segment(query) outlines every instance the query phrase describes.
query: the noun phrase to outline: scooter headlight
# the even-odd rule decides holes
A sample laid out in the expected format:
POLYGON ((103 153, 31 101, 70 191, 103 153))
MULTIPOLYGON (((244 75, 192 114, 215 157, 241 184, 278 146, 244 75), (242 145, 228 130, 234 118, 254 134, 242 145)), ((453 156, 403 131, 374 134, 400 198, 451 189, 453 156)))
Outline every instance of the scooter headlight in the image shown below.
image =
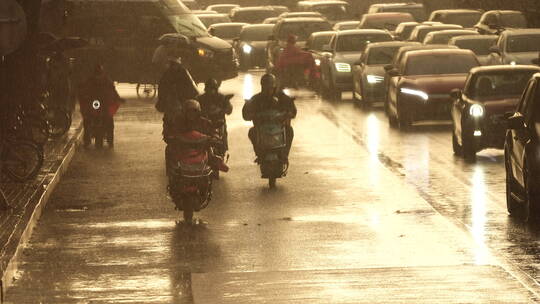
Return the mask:
POLYGON ((250 54, 252 52, 253 48, 253 47, 247 44, 244 44, 242 48, 244 53, 246 54, 250 54))
POLYGON ((482 117, 484 114, 484 110, 483 106, 482 106, 478 104, 474 104, 470 107, 469 112, 472 117, 482 117))

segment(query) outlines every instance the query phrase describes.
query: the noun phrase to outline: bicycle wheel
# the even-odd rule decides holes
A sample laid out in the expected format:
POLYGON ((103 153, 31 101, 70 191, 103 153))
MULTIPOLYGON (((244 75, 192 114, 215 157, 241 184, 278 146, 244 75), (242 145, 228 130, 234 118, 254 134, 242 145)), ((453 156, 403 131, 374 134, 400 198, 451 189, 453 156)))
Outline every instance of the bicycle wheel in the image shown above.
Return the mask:
POLYGON ((7 176, 11 179, 18 182, 23 182, 35 177, 41 168, 44 160, 43 150, 33 143, 26 141, 14 140, 16 141, 9 141, 5 147, 2 155, 3 163, 3 167, 7 176))
POLYGON ((48 122, 49 132, 50 136, 55 137, 59 137, 63 135, 68 131, 71 126, 72 120, 71 116, 66 110, 59 108, 49 108, 47 112, 46 118, 48 122))
POLYGON ((47 120, 35 117, 27 117, 23 123, 24 133, 26 138, 34 142, 39 145, 44 145, 47 141, 50 135, 49 130, 49 125, 47 120))
POLYGON ((136 85, 136 90, 138 98, 146 99, 150 100, 154 99, 157 93, 157 85, 155 84, 148 84, 140 83, 136 85))

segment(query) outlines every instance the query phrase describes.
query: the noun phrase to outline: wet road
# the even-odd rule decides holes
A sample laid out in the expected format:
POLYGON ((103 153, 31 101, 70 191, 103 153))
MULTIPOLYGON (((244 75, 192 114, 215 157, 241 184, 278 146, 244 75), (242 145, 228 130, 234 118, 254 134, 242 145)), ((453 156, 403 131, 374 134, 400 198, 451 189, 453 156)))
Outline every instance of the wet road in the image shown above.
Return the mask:
POLYGON ((208 208, 196 215, 204 222, 191 228, 174 222, 180 218, 165 194, 165 185, 161 121, 152 104, 135 98, 133 87, 122 86, 121 95, 129 99, 116 118, 116 144, 114 150, 79 150, 70 168, 51 199, 27 249, 14 286, 7 291, 7 303, 390 303, 524 303, 537 301, 539 276, 538 229, 510 219, 505 211, 503 151, 489 150, 480 152, 476 163, 467 163, 452 155, 449 124, 424 124, 404 133, 390 128, 381 110, 366 111, 357 108, 346 98, 342 103, 328 103, 305 91, 296 91, 299 116, 294 122, 296 136, 292 151, 290 172, 272 192, 259 175, 246 133, 250 125, 240 120, 243 97, 249 97, 259 89, 257 72, 224 83, 221 91, 236 94, 234 101, 235 110, 229 121, 231 156, 229 163, 232 170, 214 185, 214 199, 208 208))

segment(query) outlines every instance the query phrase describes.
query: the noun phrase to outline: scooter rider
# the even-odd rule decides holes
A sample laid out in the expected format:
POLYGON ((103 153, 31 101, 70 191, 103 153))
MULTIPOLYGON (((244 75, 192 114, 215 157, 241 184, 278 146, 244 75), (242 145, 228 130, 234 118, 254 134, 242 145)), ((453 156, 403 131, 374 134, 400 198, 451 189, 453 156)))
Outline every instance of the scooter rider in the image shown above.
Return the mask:
POLYGON ((268 110, 276 110, 285 114, 283 122, 285 128, 286 138, 286 161, 288 161, 288 157, 292 144, 294 133, 291 123, 291 119, 295 118, 297 113, 296 107, 294 103, 294 98, 288 96, 281 90, 276 90, 276 78, 271 74, 266 74, 261 77, 261 92, 255 95, 249 100, 245 104, 242 110, 242 113, 244 120, 253 121, 254 125, 248 132, 248 137, 252 143, 256 157, 255 163, 261 158, 261 152, 257 144, 257 128, 259 124, 257 117, 258 113, 268 110))
POLYGON ((219 84, 217 80, 212 77, 205 82, 205 92, 197 98, 200 104, 203 116, 210 120, 214 124, 219 121, 223 121, 224 127, 223 137, 222 140, 226 150, 228 150, 228 140, 226 122, 225 115, 229 115, 232 113, 233 107, 230 101, 230 97, 220 93, 219 90, 219 84))

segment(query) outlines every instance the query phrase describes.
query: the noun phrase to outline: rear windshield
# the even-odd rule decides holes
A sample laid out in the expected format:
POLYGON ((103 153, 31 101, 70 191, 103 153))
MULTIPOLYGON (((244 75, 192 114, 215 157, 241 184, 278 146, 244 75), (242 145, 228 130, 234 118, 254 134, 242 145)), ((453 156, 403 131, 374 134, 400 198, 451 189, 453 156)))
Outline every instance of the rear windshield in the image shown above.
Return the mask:
POLYGON ((333 4, 335 5, 318 5, 313 7, 312 10, 320 13, 330 20, 340 20, 347 19, 348 15, 348 9, 346 5, 337 5, 333 4))
POLYGON ((518 36, 509 36, 507 43, 507 51, 511 53, 518 52, 535 52, 540 51, 540 35, 520 35, 518 36))
POLYGON ((369 53, 367 55, 367 64, 369 65, 390 64, 396 52, 399 50, 400 46, 394 46, 390 47, 383 47, 371 48, 369 49, 369 53))
POLYGON ((337 42, 336 51, 341 52, 346 52, 363 51, 368 44, 374 42, 379 42, 390 41, 393 39, 389 35, 379 34, 372 34, 368 35, 364 34, 358 35, 347 35, 339 36, 337 42))
POLYGON ((481 16, 481 12, 466 12, 468 13, 462 12, 464 13, 451 13, 444 16, 441 21, 444 23, 451 24, 457 24, 467 28, 472 28, 479 20, 481 16))
POLYGON ((273 26, 257 26, 255 27, 244 27, 240 35, 240 40, 245 41, 266 41, 270 35, 272 35, 273 26))
POLYGON ((427 18, 425 10, 421 7, 395 7, 391 8, 383 8, 378 12, 396 12, 409 13, 413 16, 416 21, 421 22, 426 20, 427 18))
POLYGON ((236 11, 232 17, 233 22, 256 23, 261 23, 267 18, 274 17, 278 17, 279 13, 273 10, 239 10, 241 11, 236 11))
POLYGON ((481 99, 491 97, 519 97, 522 93, 529 80, 536 71, 526 70, 517 71, 513 70, 514 71, 502 71, 478 74, 474 76, 469 85, 467 95, 468 95, 474 98, 481 99))
POLYGON ((514 14, 503 14, 500 16, 501 22, 503 27, 512 28, 526 28, 527 26, 527 22, 525 18, 522 14, 518 14, 512 13, 514 14))
MULTIPOLYGON (((479 34, 477 33, 460 32, 455 32, 453 33, 438 33, 436 34, 434 33, 430 42, 430 44, 447 44, 451 38, 458 36, 475 35, 479 34)), ((426 38, 427 40, 427 35, 426 38)))
POLYGON ((323 46, 329 44, 332 37, 332 35, 320 35, 322 36, 317 36, 312 39, 309 46, 307 46, 310 50, 321 51, 323 50, 323 46))
POLYGON ((301 41, 305 41, 312 33, 322 31, 326 31, 331 30, 331 25, 327 22, 288 22, 286 23, 282 23, 277 34, 277 38, 280 40, 285 40, 291 34, 297 36, 297 40, 301 41))
POLYGON ((462 49, 468 49, 474 52, 476 55, 481 56, 485 56, 490 54, 491 53, 489 49, 489 48, 495 44, 496 38, 492 38, 494 39, 485 39, 471 40, 467 39, 463 40, 458 40, 453 43, 458 47, 462 49))
POLYGON ((413 56, 409 57, 406 63, 405 75, 429 75, 452 74, 465 74, 469 72, 471 68, 479 65, 474 55, 464 54, 426 54, 428 55, 413 56))
POLYGON ((221 26, 212 28, 212 33, 213 35, 223 39, 233 39, 239 37, 243 25, 235 25, 233 26, 221 26))

